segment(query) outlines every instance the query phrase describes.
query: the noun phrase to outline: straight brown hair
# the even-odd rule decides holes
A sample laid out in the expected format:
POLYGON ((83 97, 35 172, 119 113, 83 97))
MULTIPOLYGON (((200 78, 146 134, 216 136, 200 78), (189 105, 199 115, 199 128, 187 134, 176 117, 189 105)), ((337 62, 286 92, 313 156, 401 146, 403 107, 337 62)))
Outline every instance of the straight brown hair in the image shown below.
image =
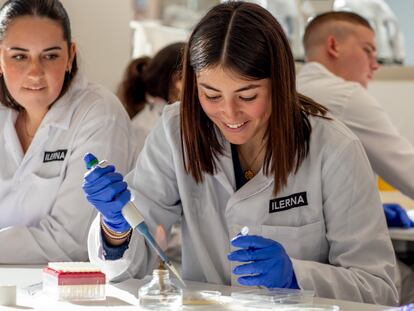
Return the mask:
POLYGON ((183 65, 183 88, 181 96, 181 142, 183 150, 183 159, 187 171, 198 183, 203 181, 203 173, 214 174, 216 170, 216 161, 223 152, 222 137, 212 121, 205 114, 199 101, 196 80, 196 74, 205 69, 220 65, 251 80, 270 79, 272 89, 271 93, 272 109, 268 127, 264 138, 267 144, 264 165, 264 174, 274 176, 274 194, 278 193, 287 183, 289 174, 297 171, 308 153, 310 140, 311 127, 308 115, 323 116, 328 110, 310 99, 297 93, 295 82, 295 65, 289 43, 279 23, 267 10, 255 4, 232 1, 214 6, 194 28, 184 54, 183 65))

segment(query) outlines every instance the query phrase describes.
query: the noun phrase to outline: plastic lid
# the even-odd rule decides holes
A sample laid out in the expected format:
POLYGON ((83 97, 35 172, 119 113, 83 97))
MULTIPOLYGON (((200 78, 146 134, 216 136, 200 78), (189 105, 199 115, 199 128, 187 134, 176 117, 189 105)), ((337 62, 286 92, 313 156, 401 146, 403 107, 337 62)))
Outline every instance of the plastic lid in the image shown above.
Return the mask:
POLYGON ((86 163, 86 167, 87 169, 91 169, 95 164, 98 164, 98 160, 97 159, 94 155, 90 153, 86 153, 84 156, 84 162, 86 163))
POLYGON ((67 272, 101 272, 100 268, 88 262, 50 262, 49 264, 48 262, 48 267, 56 271, 67 272))

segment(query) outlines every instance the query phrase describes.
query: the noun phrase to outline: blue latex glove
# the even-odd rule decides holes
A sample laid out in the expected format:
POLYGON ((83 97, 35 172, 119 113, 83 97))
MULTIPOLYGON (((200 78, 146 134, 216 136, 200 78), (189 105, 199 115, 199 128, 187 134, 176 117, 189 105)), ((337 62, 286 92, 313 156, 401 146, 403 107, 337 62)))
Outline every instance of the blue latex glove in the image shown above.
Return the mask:
POLYGON ((385 203, 387 204, 383 204, 384 211, 388 227, 396 227, 409 228, 414 227, 414 223, 409 217, 407 214, 406 210, 404 210, 399 204, 395 204, 385 203))
POLYGON ((230 261, 249 262, 249 263, 235 267, 232 272, 237 275, 249 275, 238 278, 238 282, 242 285, 249 286, 264 286, 268 288, 299 288, 293 269, 291 261, 289 257, 286 253, 282 245, 275 241, 260 236, 250 235, 237 235, 230 243, 235 247, 243 248, 227 254, 230 261))
MULTIPOLYGON (((87 200, 102 214, 103 220, 107 227, 116 232, 126 232, 130 227, 121 212, 122 207, 127 204, 131 197, 131 194, 127 187, 127 183, 123 182, 123 176, 117 172, 115 172, 115 168, 113 165, 109 165, 103 168, 97 166, 90 171, 85 175, 82 187, 87 200)), ((84 158, 87 168, 95 157, 88 153, 84 158)))

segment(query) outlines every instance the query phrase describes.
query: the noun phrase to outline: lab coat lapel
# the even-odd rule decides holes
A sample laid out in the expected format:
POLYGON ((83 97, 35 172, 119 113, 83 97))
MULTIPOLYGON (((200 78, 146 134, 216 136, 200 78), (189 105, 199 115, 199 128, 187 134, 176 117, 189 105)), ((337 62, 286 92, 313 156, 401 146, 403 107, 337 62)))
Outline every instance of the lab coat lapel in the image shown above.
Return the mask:
POLYGON ((34 156, 39 154, 39 149, 43 149, 44 145, 47 140, 49 136, 49 126, 43 126, 41 125, 37 131, 29 147, 24 156, 22 164, 23 165, 27 162, 34 156))
POLYGON ((258 194, 266 190, 273 185, 273 176, 266 176, 261 169, 254 177, 236 192, 230 198, 227 204, 226 211, 226 215, 228 216, 231 208, 232 208, 238 203, 249 198, 250 197, 258 194))
POLYGON ((75 78, 67 92, 56 102, 53 105, 43 121, 44 121, 45 125, 48 125, 52 127, 60 128, 65 130, 69 129, 70 124, 74 113, 79 102, 79 101, 73 99, 76 97, 78 89, 83 89, 87 88, 87 81, 85 77, 80 73, 78 73, 75 78))
POLYGON ((68 130, 74 113, 76 108, 76 102, 71 100, 77 89, 84 84, 87 83, 85 78, 79 73, 68 90, 59 100, 55 102, 45 116, 37 132, 24 157, 24 162, 29 161, 34 155, 43 154, 43 150, 48 139, 50 137, 51 131, 58 129, 68 130))
POLYGON ((221 184, 223 187, 230 195, 234 193, 236 188, 235 181, 235 177, 234 173, 233 162, 231 154, 230 144, 225 142, 224 146, 223 155, 219 156, 219 158, 216 162, 217 166, 217 171, 214 176, 221 184))
POLYGON ((18 167, 22 161, 24 156, 20 141, 18 138, 17 133, 15 127, 15 123, 17 118, 18 112, 14 110, 10 109, 9 110, 7 121, 5 125, 5 141, 6 147, 12 149, 13 152, 11 153, 18 167))

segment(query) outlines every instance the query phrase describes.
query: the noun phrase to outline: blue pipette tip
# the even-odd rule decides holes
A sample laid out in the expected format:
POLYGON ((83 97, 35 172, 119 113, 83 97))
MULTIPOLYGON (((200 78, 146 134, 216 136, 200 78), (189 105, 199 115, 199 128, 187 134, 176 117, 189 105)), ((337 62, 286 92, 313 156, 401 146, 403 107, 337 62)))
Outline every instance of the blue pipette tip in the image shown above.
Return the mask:
POLYGON ((87 169, 90 169, 95 165, 99 163, 98 159, 91 153, 86 153, 84 156, 84 160, 87 169))

